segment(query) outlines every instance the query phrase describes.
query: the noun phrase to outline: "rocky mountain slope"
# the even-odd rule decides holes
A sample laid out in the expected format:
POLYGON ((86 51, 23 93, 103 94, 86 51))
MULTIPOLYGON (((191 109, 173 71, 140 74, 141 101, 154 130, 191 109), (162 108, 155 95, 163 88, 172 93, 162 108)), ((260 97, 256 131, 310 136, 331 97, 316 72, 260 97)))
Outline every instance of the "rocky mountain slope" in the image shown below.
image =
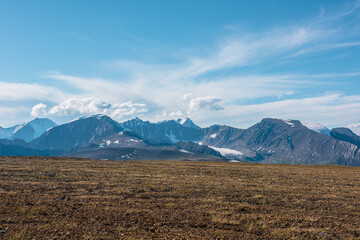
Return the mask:
POLYGON ((237 129, 226 126, 216 127, 212 127, 211 131, 202 139, 202 144, 223 148, 236 150, 243 153, 236 158, 242 160, 271 163, 286 163, 309 164, 331 164, 354 165, 360 165, 360 157, 357 146, 346 142, 340 141, 328 136, 309 129, 296 120, 286 121, 278 119, 272 119, 268 118, 263 120, 259 123, 247 129, 237 129))
POLYGON ((95 140, 109 136, 115 133, 118 133, 124 130, 119 123, 113 120, 109 117, 104 115, 96 115, 77 119, 70 122, 66 124, 56 126, 50 129, 39 137, 31 142, 34 148, 39 149, 56 149, 67 150, 79 148, 79 147, 90 143, 95 140))

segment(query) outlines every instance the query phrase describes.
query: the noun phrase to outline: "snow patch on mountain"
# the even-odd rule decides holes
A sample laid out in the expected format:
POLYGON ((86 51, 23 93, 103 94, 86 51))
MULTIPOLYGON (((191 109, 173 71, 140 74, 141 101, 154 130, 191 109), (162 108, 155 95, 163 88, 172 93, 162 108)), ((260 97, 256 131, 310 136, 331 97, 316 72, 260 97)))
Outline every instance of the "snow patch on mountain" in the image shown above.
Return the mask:
POLYGON ((187 118, 183 119, 180 119, 178 120, 181 125, 182 125, 186 122, 187 118))
POLYGON ((226 157, 227 156, 242 156, 243 154, 242 152, 232 149, 225 148, 221 148, 212 146, 207 146, 217 151, 222 155, 226 157))
POLYGON ((294 124, 294 123, 291 122, 291 120, 283 120, 284 122, 292 127, 296 126, 294 124))
POLYGON ((210 136, 212 138, 216 138, 217 136, 217 134, 215 133, 210 136))
POLYGON ((132 139, 129 139, 125 141, 129 142, 140 142, 140 140, 132 139))
POLYGON ((179 151, 185 153, 192 154, 194 154, 184 149, 180 149, 179 151))
POLYGON ((177 143, 179 141, 176 137, 176 134, 175 136, 171 130, 170 133, 171 134, 166 134, 166 137, 168 137, 172 143, 177 143))

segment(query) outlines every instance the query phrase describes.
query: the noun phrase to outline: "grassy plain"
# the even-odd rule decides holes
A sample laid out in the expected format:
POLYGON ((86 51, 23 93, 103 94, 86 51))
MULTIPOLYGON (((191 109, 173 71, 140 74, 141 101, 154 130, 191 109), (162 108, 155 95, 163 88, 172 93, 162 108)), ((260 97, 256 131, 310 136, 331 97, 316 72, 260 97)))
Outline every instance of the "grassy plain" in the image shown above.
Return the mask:
POLYGON ((40 157, 1 157, 0 162, 0 239, 7 239, 360 239, 360 167, 325 166, 271 165, 236 163, 173 161, 138 161, 134 162, 40 157))

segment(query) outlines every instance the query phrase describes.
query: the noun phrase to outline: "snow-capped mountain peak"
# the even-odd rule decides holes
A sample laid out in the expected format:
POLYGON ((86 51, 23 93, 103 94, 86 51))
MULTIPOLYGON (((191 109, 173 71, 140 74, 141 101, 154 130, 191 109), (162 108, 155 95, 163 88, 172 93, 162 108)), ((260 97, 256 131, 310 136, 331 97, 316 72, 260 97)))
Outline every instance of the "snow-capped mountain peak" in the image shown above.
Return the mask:
POLYGON ((302 120, 301 124, 309 129, 314 131, 325 135, 330 136, 330 130, 326 127, 318 123, 314 122, 303 122, 302 120))
POLYGON ((103 114, 91 114, 93 115, 89 115, 83 118, 92 118, 101 119, 103 117, 109 117, 103 114))
POLYGON ((194 123, 190 118, 185 118, 183 119, 178 119, 177 122, 183 126, 186 127, 198 129, 201 128, 195 124, 194 123))
POLYGON ((20 125, 17 125, 14 130, 7 138, 12 139, 22 139, 28 142, 40 136, 49 129, 57 125, 56 123, 55 123, 51 120, 47 118, 35 118, 34 120, 27 122, 24 123, 20 125))
POLYGON ((45 132, 51 128, 52 128, 58 125, 57 124, 51 120, 47 118, 35 118, 35 119, 27 123, 35 130, 34 138, 36 138, 38 137, 45 132))
POLYGON ((31 141, 41 135, 49 129, 57 125, 57 124, 52 121, 52 120, 45 118, 35 118, 34 120, 17 125, 7 128, 1 128, 0 126, 0 139, 10 139, 12 140, 17 139, 21 139, 27 142, 31 141))

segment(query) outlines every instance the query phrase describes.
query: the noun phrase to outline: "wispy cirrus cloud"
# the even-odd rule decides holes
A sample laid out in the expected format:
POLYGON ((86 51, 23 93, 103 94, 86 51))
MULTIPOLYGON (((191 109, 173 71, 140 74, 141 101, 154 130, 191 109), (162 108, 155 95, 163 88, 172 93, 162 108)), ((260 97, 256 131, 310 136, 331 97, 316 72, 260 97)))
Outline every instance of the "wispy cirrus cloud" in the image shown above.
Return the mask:
POLYGON ((221 104, 223 100, 220 98, 208 96, 204 97, 200 97, 191 99, 189 105, 189 110, 190 112, 194 111, 198 111, 203 109, 207 109, 213 111, 224 110, 224 108, 221 104))
POLYGON ((265 62, 273 62, 275 58, 278 61, 318 52, 341 48, 355 47, 359 46, 359 41, 351 41, 354 36, 359 35, 359 27, 355 24, 344 24, 343 21, 350 22, 355 20, 359 10, 359 5, 356 1, 352 6, 335 13, 326 13, 324 9, 319 16, 299 23, 272 29, 261 32, 242 32, 232 37, 223 38, 221 42, 206 54, 199 56, 189 56, 186 60, 176 64, 162 64, 154 65, 131 61, 119 60, 108 62, 105 64, 113 70, 124 71, 134 78, 151 79, 156 79, 159 81, 173 81, 193 79, 207 73, 234 67, 238 68, 261 64, 265 62))

